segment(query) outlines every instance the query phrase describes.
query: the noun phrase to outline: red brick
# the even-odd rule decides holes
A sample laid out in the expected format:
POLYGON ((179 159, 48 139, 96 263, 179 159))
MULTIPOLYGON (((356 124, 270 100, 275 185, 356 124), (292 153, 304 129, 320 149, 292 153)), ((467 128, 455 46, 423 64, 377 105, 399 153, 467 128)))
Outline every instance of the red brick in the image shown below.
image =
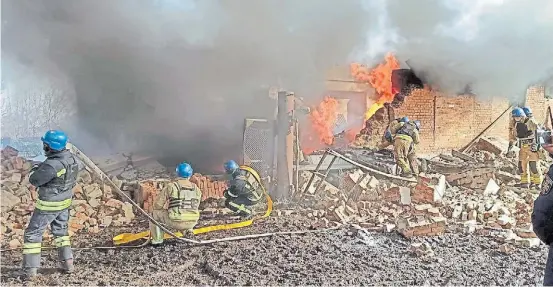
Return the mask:
POLYGON ((432 232, 432 228, 428 225, 426 226, 422 226, 414 228, 413 233, 414 236, 423 236, 431 232, 432 232))
MULTIPOLYGON (((474 96, 467 95, 459 96, 444 95, 433 91, 419 90, 412 93, 401 107, 395 110, 396 116, 407 116, 411 118, 420 120, 422 125, 421 134, 421 143, 418 150, 422 153, 447 151, 460 148, 467 144, 509 107, 509 99, 494 97, 494 95, 474 96)), ((546 100, 544 87, 530 87, 527 92, 525 105, 532 108, 534 115, 539 122, 544 123, 546 116, 547 107, 553 106, 553 100, 546 100)), ((488 131, 486 135, 507 138, 508 133, 509 119, 508 112, 488 131)))

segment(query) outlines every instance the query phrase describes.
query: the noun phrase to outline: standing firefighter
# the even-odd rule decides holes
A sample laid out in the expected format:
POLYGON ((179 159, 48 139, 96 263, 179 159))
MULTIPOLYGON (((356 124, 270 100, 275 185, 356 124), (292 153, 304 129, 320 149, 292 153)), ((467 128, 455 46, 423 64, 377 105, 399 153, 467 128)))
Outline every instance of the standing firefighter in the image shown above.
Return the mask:
POLYGON ((26 276, 31 277, 35 276, 40 265, 42 235, 49 224, 52 233, 55 238, 55 244, 58 249, 58 255, 64 271, 69 273, 74 271, 73 258, 68 231, 69 209, 72 203, 73 189, 76 184, 78 173, 83 166, 66 148, 68 138, 64 132, 55 130, 50 130, 42 137, 43 147, 47 159, 31 171, 29 182, 38 188, 38 198, 32 216, 24 233, 23 256, 23 265, 26 276))
MULTIPOLYGON (((177 179, 169 184, 156 196, 153 207, 153 218, 163 224, 169 227, 180 231, 184 233, 190 232, 197 223, 200 217, 199 206, 202 194, 201 191, 196 184, 190 181, 190 178, 193 174, 193 169, 188 163, 184 162, 179 164, 176 168, 177 179)), ((151 244, 156 245, 163 243, 164 233, 161 228, 150 222, 151 244)))
POLYGON ((391 132, 393 131, 391 130, 396 131, 406 123, 410 121, 408 117, 404 117, 393 120, 390 124, 389 124, 385 132, 382 140, 378 147, 379 150, 383 149, 393 144, 393 140, 395 135, 396 134, 391 132))
MULTIPOLYGON (((532 222, 533 230, 539 239, 547 245, 549 246, 549 250, 544 273, 544 279, 543 286, 553 286, 553 246, 550 245, 553 243, 553 165, 551 165, 543 181, 540 194, 535 201, 532 216, 532 222)), ((553 145, 550 140, 543 145, 543 149, 549 153, 549 156, 553 158, 553 145)))
MULTIPOLYGON (((536 139, 536 132, 538 128, 537 122, 532 118, 527 117, 523 109, 519 108, 515 108, 512 112, 512 115, 514 122, 510 129, 510 138, 508 151, 510 151, 516 142, 518 141, 519 151, 519 170, 521 178, 520 183, 516 186, 530 188, 539 188, 541 181, 541 177, 538 168, 538 162, 540 157, 539 152, 539 146, 536 139), (528 174, 528 166, 530 172, 528 174)), ((531 114, 531 110, 527 108, 530 114, 531 114)))
POLYGON ((419 174, 418 162, 415 150, 416 149, 415 145, 419 144, 420 140, 419 136, 420 126, 420 121, 416 120, 417 121, 410 121, 402 125, 398 125, 390 131, 393 135, 395 133, 393 142, 394 146, 394 152, 396 157, 396 161, 401 170, 401 176, 413 177, 419 174))
POLYGON ((224 192, 224 196, 226 199, 225 203, 226 207, 243 217, 247 218, 251 218, 253 215, 252 207, 261 201, 264 191, 260 178, 257 172, 250 167, 246 166, 240 166, 234 161, 230 160, 224 164, 224 166, 226 173, 231 175, 231 179, 229 184, 229 188, 224 192))

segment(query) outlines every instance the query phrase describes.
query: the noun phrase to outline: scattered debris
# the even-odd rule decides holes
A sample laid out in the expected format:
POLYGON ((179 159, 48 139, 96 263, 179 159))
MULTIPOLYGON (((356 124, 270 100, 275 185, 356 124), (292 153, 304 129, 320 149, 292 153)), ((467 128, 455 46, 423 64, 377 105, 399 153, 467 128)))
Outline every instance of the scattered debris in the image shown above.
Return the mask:
POLYGON ((416 255, 416 256, 421 257, 425 256, 430 257, 434 256, 434 252, 431 247, 429 243, 423 242, 425 243, 411 243, 410 248, 409 246, 409 251, 416 255))
MULTIPOLYGON (((22 244, 23 233, 32 213, 38 194, 35 187, 28 182, 29 174, 33 164, 18 155, 16 150, 8 147, 2 151, 1 174, 3 179, 1 183, 1 201, 2 211, 1 222, 2 230, 1 237, 3 246, 17 247, 22 244)), ((70 235, 78 232, 99 233, 101 228, 111 226, 112 220, 122 225, 130 223, 135 216, 130 204, 122 202, 114 196, 109 187, 104 185, 101 180, 93 178, 88 171, 84 170, 79 173, 78 184, 73 188, 74 198, 70 210, 69 231, 70 235)), ((44 236, 46 240, 53 238, 48 229, 44 236)))

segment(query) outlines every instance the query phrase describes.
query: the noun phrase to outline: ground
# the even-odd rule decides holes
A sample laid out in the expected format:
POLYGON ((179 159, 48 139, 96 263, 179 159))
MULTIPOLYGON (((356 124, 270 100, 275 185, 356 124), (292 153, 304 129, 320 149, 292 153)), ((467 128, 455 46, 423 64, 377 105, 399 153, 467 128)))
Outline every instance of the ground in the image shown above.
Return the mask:
MULTIPOLYGON (((94 250, 75 250, 76 273, 71 275, 60 274, 55 268, 56 251, 52 250, 44 251, 42 274, 29 285, 286 285, 532 285, 541 284, 547 251, 545 246, 530 248, 518 248, 508 255, 498 252, 498 243, 489 238, 448 233, 442 236, 408 240, 395 233, 372 233, 364 237, 349 225, 335 230, 301 235, 286 235, 201 246, 192 246, 168 240, 162 247, 149 246, 138 249, 94 250), (408 250, 412 241, 430 243, 435 254, 432 258, 416 257, 408 250)), ((286 217, 273 217, 243 229, 203 235, 202 239, 277 231, 311 229, 315 223, 304 217, 293 215, 286 217)), ((19 285, 24 283, 18 275, 21 258, 20 252, 2 252, 1 285, 19 285)), ((104 230, 99 236, 82 235, 75 238, 75 245, 80 246, 108 245, 112 236, 126 230, 120 228, 104 230)))

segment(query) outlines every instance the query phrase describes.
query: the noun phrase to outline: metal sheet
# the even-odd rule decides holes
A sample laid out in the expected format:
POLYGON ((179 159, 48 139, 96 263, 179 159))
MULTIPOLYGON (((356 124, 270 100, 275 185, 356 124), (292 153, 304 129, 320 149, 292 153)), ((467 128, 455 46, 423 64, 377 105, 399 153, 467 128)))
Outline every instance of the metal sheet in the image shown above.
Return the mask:
POLYGON ((266 119, 245 119, 245 125, 243 143, 243 152, 244 164, 250 166, 259 172, 261 177, 265 177, 270 174, 272 158, 272 142, 273 136, 271 123, 266 119))

